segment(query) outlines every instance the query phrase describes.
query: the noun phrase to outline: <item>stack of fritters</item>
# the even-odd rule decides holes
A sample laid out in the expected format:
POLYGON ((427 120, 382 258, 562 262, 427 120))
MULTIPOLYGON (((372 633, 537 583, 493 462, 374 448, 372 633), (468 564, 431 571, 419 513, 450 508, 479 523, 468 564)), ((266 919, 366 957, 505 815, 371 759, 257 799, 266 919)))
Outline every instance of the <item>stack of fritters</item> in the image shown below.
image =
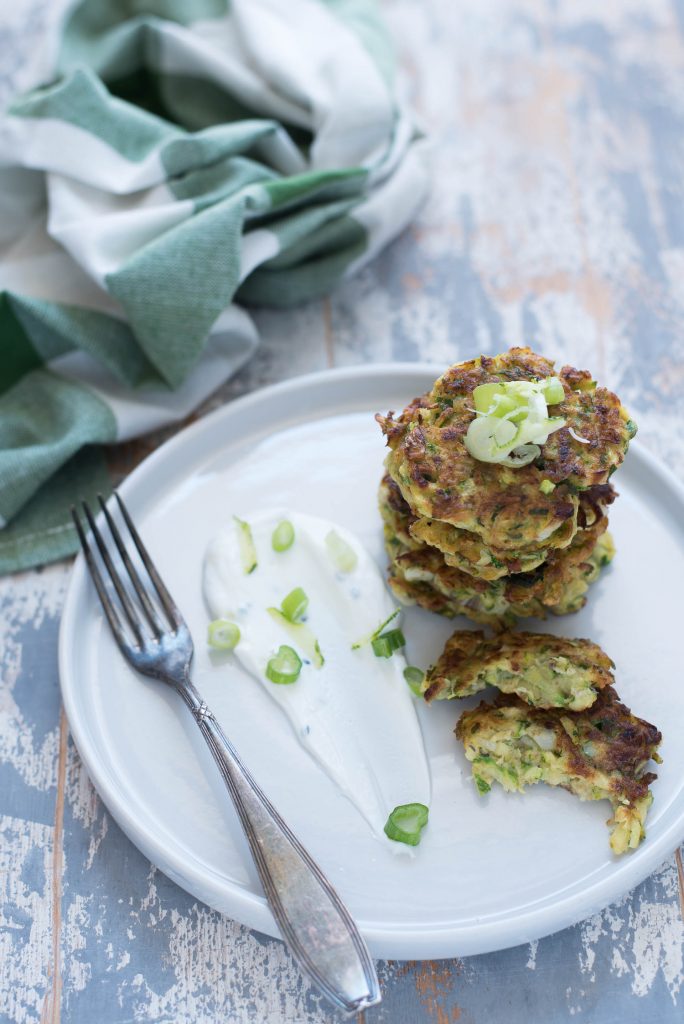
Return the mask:
POLYGON ((616 498, 608 479, 623 460, 636 427, 614 394, 596 385, 588 372, 565 367, 557 374, 564 388, 564 401, 550 408, 550 414, 565 419, 565 426, 550 435, 538 458, 526 466, 516 467, 479 461, 467 452, 463 439, 474 416, 472 391, 481 384, 544 379, 556 375, 553 363, 523 347, 493 358, 483 357, 451 367, 426 395, 416 399, 395 419, 393 414, 377 417, 390 449, 379 494, 390 564, 390 586, 403 603, 416 603, 447 616, 463 614, 476 621, 504 627, 520 617, 573 613, 585 603, 585 591, 615 552, 607 528, 606 507, 616 498))
POLYGON ((528 785, 540 782, 565 788, 583 800, 609 799, 612 809, 610 845, 616 855, 637 847, 645 835, 645 818, 653 798, 648 788, 656 776, 647 770, 649 760, 661 761, 656 752, 662 736, 656 727, 637 717, 621 702, 613 686, 613 663, 598 645, 590 641, 522 632, 487 637, 480 631, 457 631, 449 640, 439 660, 426 674, 423 690, 426 700, 467 697, 491 685, 502 691, 493 703, 484 702, 461 715, 455 731, 473 768, 473 778, 480 793, 487 793, 495 781, 509 791, 523 792, 528 785))

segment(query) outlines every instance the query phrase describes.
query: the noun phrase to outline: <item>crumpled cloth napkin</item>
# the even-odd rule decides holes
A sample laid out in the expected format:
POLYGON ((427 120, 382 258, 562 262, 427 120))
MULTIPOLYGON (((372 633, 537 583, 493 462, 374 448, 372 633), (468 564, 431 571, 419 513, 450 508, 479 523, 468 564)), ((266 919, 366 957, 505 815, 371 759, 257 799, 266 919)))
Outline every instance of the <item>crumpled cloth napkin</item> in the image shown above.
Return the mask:
POLYGON ((372 0, 83 0, 68 5, 51 46, 49 82, 15 99, 0 122, 0 571, 22 568, 64 556, 77 548, 67 506, 79 494, 89 495, 107 482, 95 445, 124 440, 183 417, 250 357, 259 339, 244 304, 286 306, 323 295, 367 261, 408 224, 425 196, 427 181, 423 139, 394 95, 392 49, 372 0))

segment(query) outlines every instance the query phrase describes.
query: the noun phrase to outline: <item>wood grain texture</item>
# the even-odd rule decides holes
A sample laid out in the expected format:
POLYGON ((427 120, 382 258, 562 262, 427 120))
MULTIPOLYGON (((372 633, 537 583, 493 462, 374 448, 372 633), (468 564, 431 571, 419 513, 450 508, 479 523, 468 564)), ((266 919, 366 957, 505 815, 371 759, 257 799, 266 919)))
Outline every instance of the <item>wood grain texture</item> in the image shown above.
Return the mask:
MULTIPOLYGON (((197 413, 275 380, 331 366, 392 359, 443 363, 525 341, 546 354, 591 369, 622 396, 640 425, 640 439, 677 472, 684 471, 684 3, 659 0, 574 1, 532 0, 386 0, 384 7, 401 55, 402 83, 432 139, 433 193, 416 223, 371 265, 325 300, 287 313, 256 312, 263 340, 256 358, 197 413)), ((196 1024, 332 1024, 335 1019, 308 988, 280 943, 255 934, 201 905, 154 869, 123 836, 94 794, 60 716, 56 661, 57 631, 68 566, 58 566, 0 581, 0 1021, 21 1024, 122 1024, 135 1021, 196 1024)), ((365 1024, 517 1024, 679 1022, 684 1012, 684 881, 680 853, 628 896, 580 925, 527 946, 460 961, 379 964, 385 1002, 365 1015, 365 1024)), ((0 9, 0 99, 21 84, 36 59, 31 46, 56 8, 45 0, 24 0, 0 9)), ((170 432, 111 451, 112 472, 121 477, 170 432)))

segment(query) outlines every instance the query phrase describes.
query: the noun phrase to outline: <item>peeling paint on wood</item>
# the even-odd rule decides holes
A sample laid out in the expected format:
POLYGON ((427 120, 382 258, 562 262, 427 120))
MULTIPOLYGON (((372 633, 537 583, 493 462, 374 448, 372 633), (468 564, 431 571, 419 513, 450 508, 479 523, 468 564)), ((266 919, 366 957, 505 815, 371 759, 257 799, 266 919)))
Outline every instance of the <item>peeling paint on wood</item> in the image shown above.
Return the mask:
MULTIPOLYGON (((257 357, 211 398, 201 412, 270 382, 330 366, 386 360, 427 360, 442 363, 524 341, 576 365, 588 366, 619 391, 639 422, 641 440, 676 471, 684 473, 684 2, 667 0, 557 3, 552 0, 385 0, 384 8, 399 47, 405 89, 434 141, 432 194, 416 223, 380 257, 327 300, 284 313, 262 310, 255 314, 263 341, 257 357)), ((15 1024, 121 1024, 140 1021, 182 1024, 330 1024, 335 1020, 296 970, 283 946, 208 910, 155 870, 124 837, 94 794, 60 714, 56 662, 57 629, 68 567, 58 566, 0 581, 0 1021, 15 1024)), ((541 1024, 681 1021, 684 998, 684 874, 680 852, 631 894, 576 927, 516 949, 463 960, 379 964, 385 1001, 356 1024, 541 1024)), ((33 43, 61 5, 51 0, 21 0, 0 10, 0 102, 32 78, 39 55, 33 43)), ((168 430, 111 452, 112 472, 120 477, 173 431, 168 430)))

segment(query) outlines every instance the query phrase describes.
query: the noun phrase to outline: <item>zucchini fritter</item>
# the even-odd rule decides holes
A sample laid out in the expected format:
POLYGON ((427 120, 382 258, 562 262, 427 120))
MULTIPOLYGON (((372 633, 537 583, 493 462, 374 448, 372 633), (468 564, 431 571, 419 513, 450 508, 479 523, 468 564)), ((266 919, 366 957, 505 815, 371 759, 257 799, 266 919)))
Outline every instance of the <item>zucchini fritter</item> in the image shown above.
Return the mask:
POLYGON ((577 507, 572 515, 553 535, 554 544, 546 546, 532 546, 528 549, 505 551, 488 547, 478 535, 438 520, 421 517, 415 518, 409 529, 412 537, 437 548, 443 555, 445 562, 482 579, 497 579, 512 573, 532 571, 546 560, 550 550, 563 548, 570 543, 577 529, 577 507))
MULTIPOLYGON (((478 535, 439 521, 410 516, 408 531, 412 538, 435 547, 442 552, 445 562, 481 579, 498 579, 507 575, 532 571, 547 560, 552 551, 566 548, 572 541, 578 530, 592 524, 605 513, 606 506, 614 500, 616 493, 609 483, 595 486, 581 493, 575 514, 554 535, 554 544, 534 546, 516 551, 507 551, 486 546, 478 535)), ((383 483, 387 481, 401 493, 387 474, 383 483)), ((410 515, 410 510, 406 504, 406 510, 410 515)))
POLYGON ((565 710, 533 708, 516 697, 501 694, 494 703, 483 702, 476 708, 461 715, 455 731, 464 745, 466 757, 473 765, 473 777, 480 792, 486 793, 496 780, 508 791, 524 792, 525 786, 540 782, 565 788, 583 800, 609 799, 613 808, 610 843, 613 853, 619 854, 637 847, 645 835, 644 821, 653 798, 648 787, 657 775, 646 770, 650 758, 661 761, 656 752, 662 736, 656 727, 638 718, 622 703, 610 685, 600 691, 592 707, 580 713, 569 713, 565 710))
POLYGON ((582 522, 588 524, 577 533, 568 548, 550 553, 546 561, 533 572, 514 574, 493 580, 478 578, 446 563, 443 554, 435 547, 419 542, 410 532, 411 514, 398 486, 386 475, 380 489, 380 507, 385 525, 385 541, 390 560, 389 585, 402 603, 413 603, 449 617, 463 614, 474 621, 499 627, 513 625, 518 617, 546 617, 547 613, 562 615, 578 610, 584 605, 589 584, 597 578, 601 568, 612 560, 614 549, 611 538, 604 533, 608 521, 602 509, 613 489, 605 488, 606 494, 596 493, 594 503, 587 497, 582 505, 582 522))
POLYGON ((580 561, 554 565, 553 572, 547 566, 548 588, 542 576, 535 579, 535 574, 522 574, 488 584, 440 563, 438 552, 428 557, 424 551, 408 551, 391 560, 388 582, 395 596, 404 604, 415 604, 447 617, 463 615, 475 622, 498 629, 514 626, 518 618, 536 617, 544 619, 549 614, 560 616, 576 612, 584 606, 589 585, 597 579, 602 568, 612 560, 615 550, 611 535, 604 532, 588 552, 583 553, 580 561), (560 584, 560 593, 555 589, 560 584))
POLYGON ((427 395, 414 400, 395 420, 393 414, 377 417, 390 448, 386 467, 418 520, 436 520, 478 535, 489 549, 508 552, 513 561, 528 552, 567 545, 577 527, 578 492, 607 482, 612 472, 621 464, 636 428, 617 397, 605 388, 597 387, 588 372, 565 367, 558 373, 566 398, 551 409, 553 415, 565 417, 566 426, 551 434, 536 461, 519 468, 475 460, 464 447, 464 437, 473 418, 472 391, 479 385, 490 382, 539 379, 554 375, 554 364, 526 348, 514 348, 492 359, 484 356, 449 368, 427 395), (539 490, 544 479, 557 485, 549 495, 539 490))
POLYGON ((449 639, 437 663, 428 670, 423 687, 426 700, 467 697, 491 685, 506 693, 513 693, 532 706, 546 709, 557 707, 573 711, 583 711, 596 701, 598 691, 613 682, 613 663, 597 644, 585 639, 572 639, 550 635, 526 632, 508 633, 489 638, 481 631, 457 631, 449 639))

